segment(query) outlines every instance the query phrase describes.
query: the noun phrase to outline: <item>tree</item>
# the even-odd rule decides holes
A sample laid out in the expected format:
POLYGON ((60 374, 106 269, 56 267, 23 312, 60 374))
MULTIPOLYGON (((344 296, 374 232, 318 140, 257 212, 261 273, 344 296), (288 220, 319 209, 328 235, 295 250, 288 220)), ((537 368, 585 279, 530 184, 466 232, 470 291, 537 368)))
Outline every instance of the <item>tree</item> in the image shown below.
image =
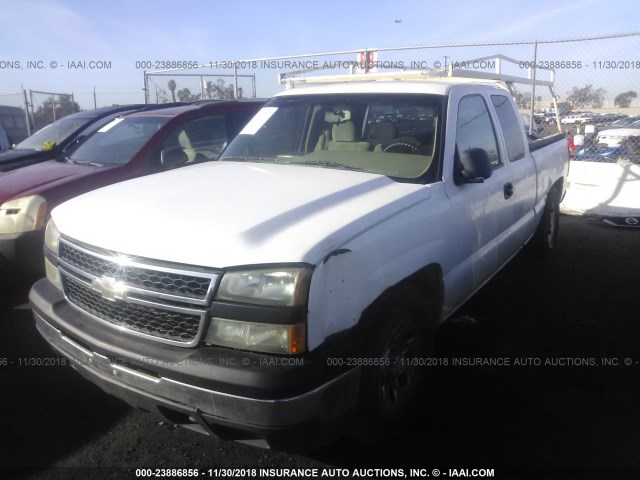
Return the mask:
POLYGON ((206 82, 206 91, 208 99, 235 99, 233 85, 229 85, 225 86, 225 83, 223 79, 218 79, 215 84, 213 82, 209 81, 206 82))
POLYGON ((36 128, 41 128, 53 122, 55 118, 56 120, 73 113, 79 112, 80 108, 79 104, 72 100, 71 95, 55 95, 55 117, 54 112, 52 97, 47 98, 37 109, 34 114, 34 119, 36 128))
POLYGON ((168 85, 168 87, 171 93, 173 102, 176 102, 176 88, 177 86, 175 81, 173 80, 169 80, 168 85))
POLYGON ((582 88, 574 87, 569 93, 568 91, 567 100, 572 106, 572 108, 580 108, 588 106, 595 108, 601 108, 605 97, 606 92, 603 88, 594 89, 593 85, 589 84, 582 88))
POLYGON ((531 108, 531 93, 522 93, 518 91, 515 91, 514 99, 519 109, 527 110, 531 108))
POLYGON ((565 101, 566 102, 559 102, 557 103, 558 113, 562 115, 571 112, 572 108, 572 106, 569 102, 565 101))
POLYGON ((614 100, 615 105, 621 108, 627 108, 630 106, 632 99, 637 98, 637 93, 634 91, 627 91, 616 96, 614 100))
POLYGON ((205 84, 205 93, 207 97, 207 99, 212 99, 212 96, 214 91, 213 87, 214 89, 213 83, 210 81, 206 81, 205 84))
POLYGON ((191 102, 195 101, 200 100, 201 95, 199 94, 195 95, 191 94, 190 89, 188 88, 183 88, 177 92, 177 96, 179 101, 182 102, 191 102))
POLYGON ((156 99, 156 104, 162 104, 169 103, 169 98, 166 90, 159 88, 156 87, 156 93, 155 91, 156 99))

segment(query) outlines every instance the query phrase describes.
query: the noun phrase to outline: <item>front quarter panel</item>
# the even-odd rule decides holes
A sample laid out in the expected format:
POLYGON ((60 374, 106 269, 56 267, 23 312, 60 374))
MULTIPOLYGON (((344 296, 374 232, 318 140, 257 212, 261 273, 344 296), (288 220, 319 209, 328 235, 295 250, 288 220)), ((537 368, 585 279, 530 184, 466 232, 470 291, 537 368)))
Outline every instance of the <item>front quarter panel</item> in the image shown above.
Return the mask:
POLYGON ((335 248, 316 266, 310 286, 308 319, 308 347, 310 351, 322 344, 327 337, 353 327, 358 323, 365 309, 377 299, 384 291, 400 282, 425 266, 436 263, 445 258, 445 239, 447 200, 441 184, 422 187, 429 193, 424 200, 379 223, 341 246, 335 248))

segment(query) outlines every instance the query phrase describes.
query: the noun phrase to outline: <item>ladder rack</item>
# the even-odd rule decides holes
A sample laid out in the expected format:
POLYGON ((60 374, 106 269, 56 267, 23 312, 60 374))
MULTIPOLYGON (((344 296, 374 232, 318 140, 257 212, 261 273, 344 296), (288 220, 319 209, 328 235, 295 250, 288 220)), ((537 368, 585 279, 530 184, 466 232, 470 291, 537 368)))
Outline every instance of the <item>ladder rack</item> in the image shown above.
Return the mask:
POLYGON ((502 55, 494 55, 460 62, 453 62, 444 69, 411 70, 407 69, 396 71, 353 73, 333 75, 305 75, 309 73, 313 73, 326 69, 322 67, 279 74, 278 82, 288 88, 293 88, 297 85, 330 84, 341 83, 387 81, 425 81, 432 82, 441 81, 462 80, 478 82, 497 82, 505 86, 514 98, 516 93, 514 84, 532 85, 534 90, 532 96, 531 129, 533 124, 533 98, 535 94, 535 86, 548 87, 553 101, 558 129, 561 130, 554 87, 555 71, 548 68, 527 66, 527 77, 514 76, 503 73, 504 64, 515 64, 520 68, 523 63, 529 66, 529 62, 524 62, 502 55), (495 61, 495 72, 472 70, 458 67, 491 60, 495 61), (546 80, 535 79, 536 70, 548 70, 550 79, 546 80))

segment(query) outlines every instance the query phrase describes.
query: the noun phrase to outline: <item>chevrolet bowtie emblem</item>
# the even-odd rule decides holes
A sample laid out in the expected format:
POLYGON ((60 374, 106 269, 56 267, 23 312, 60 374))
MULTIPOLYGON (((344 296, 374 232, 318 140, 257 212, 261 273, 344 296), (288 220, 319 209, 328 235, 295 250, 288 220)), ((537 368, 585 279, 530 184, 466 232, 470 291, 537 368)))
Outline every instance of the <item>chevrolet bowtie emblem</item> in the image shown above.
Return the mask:
POLYGON ((109 301, 124 300, 127 294, 127 288, 123 282, 119 281, 112 277, 104 276, 94 279, 91 283, 91 288, 105 299, 109 301))

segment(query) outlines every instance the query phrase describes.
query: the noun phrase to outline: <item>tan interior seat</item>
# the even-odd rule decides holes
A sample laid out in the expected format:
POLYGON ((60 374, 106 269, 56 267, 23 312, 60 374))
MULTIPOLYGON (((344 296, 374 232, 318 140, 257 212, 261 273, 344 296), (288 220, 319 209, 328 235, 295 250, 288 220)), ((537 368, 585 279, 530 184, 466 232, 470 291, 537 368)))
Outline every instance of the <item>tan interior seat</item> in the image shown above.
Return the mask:
POLYGON ((396 144, 406 144, 417 148, 421 145, 414 137, 399 137, 397 127, 393 124, 389 122, 382 122, 371 126, 368 141, 374 145, 374 152, 382 152, 391 145, 396 144))
POLYGON ((397 128, 391 122, 383 122, 373 125, 370 129, 368 141, 374 146, 374 151, 378 152, 383 150, 384 147, 393 143, 393 139, 397 137, 397 128))
POLYGON ((350 121, 346 121, 346 122, 334 124, 332 128, 332 139, 327 142, 328 150, 333 151, 367 151, 371 148, 369 142, 363 141, 356 141, 356 129, 354 123, 350 121))
POLYGON ((178 135, 178 141, 180 146, 184 152, 187 156, 189 162, 193 161, 196 153, 192 146, 191 142, 186 131, 183 128, 178 135))

